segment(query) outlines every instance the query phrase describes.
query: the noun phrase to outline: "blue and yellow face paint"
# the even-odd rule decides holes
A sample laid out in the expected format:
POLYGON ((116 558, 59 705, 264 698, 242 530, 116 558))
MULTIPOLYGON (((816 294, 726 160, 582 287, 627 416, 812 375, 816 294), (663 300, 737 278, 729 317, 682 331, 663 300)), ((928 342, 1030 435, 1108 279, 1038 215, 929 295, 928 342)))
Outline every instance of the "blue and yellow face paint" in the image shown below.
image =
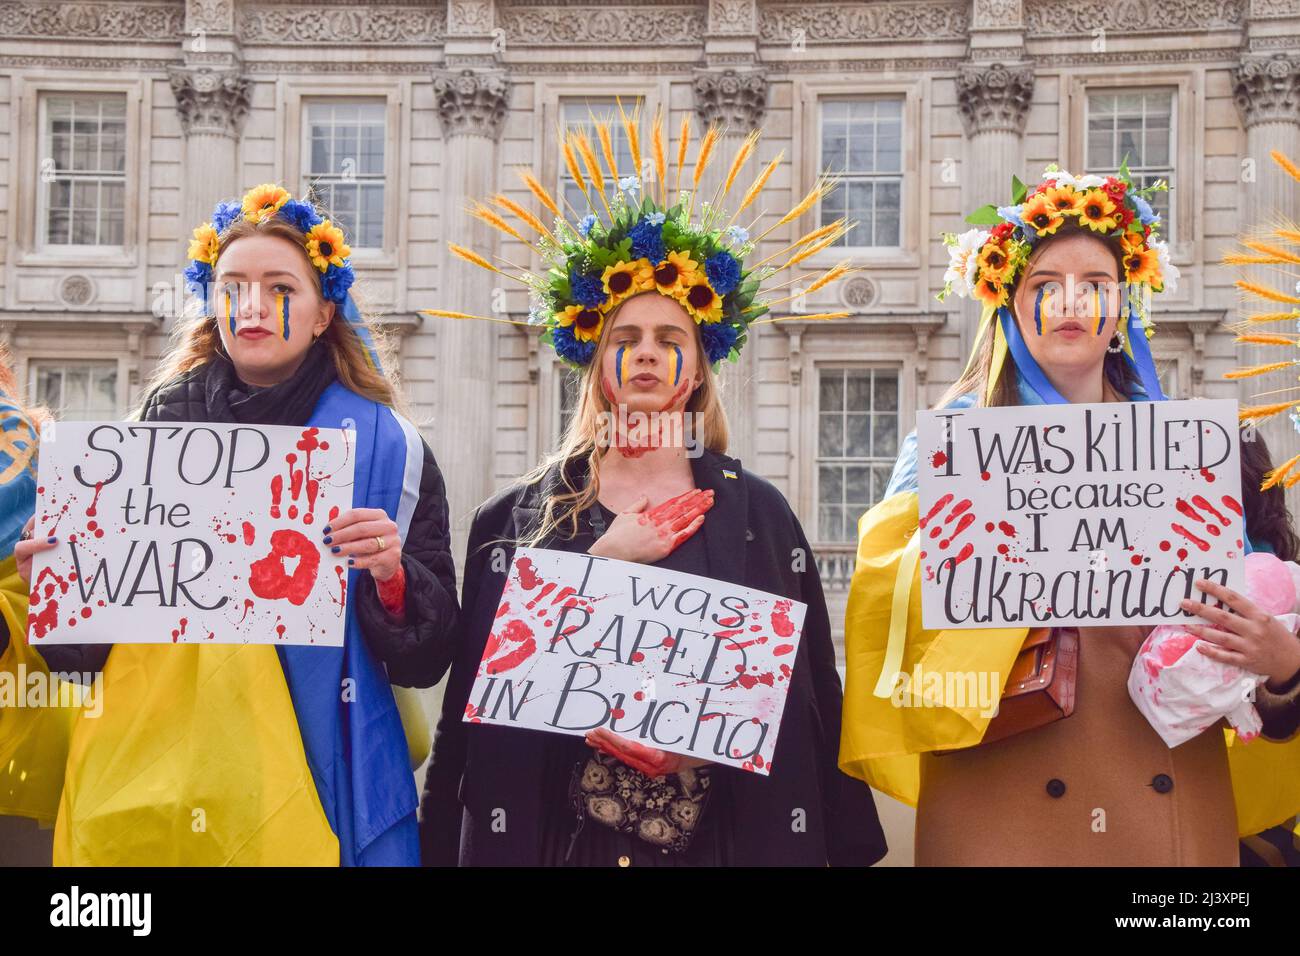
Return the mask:
POLYGON ((679 383, 683 362, 682 350, 677 344, 672 347, 674 352, 673 373, 673 386, 676 387, 679 383))
POLYGON ((224 301, 225 317, 228 323, 229 330, 232 336, 236 334, 236 319, 238 312, 238 294, 236 286, 231 285, 225 287, 224 294, 224 301))
POLYGON ((1102 302, 1099 285, 1095 285, 1093 293, 1093 309, 1096 320, 1096 324, 1095 335, 1100 335, 1104 326, 1106 315, 1102 302))
POLYGON ((282 293, 277 293, 275 297, 276 301, 276 310, 281 320, 281 330, 282 338, 287 341, 290 333, 289 320, 289 298, 288 294, 282 293))
POLYGON ((616 380, 619 387, 623 386, 624 379, 628 376, 629 371, 627 367, 630 359, 630 353, 626 346, 619 346, 616 355, 616 380))
POLYGON ((1043 332, 1042 321, 1042 312, 1045 299, 1048 299, 1049 295, 1046 284, 1039 288, 1036 298, 1035 304, 1034 315, 1035 327, 1037 335, 1042 336, 1043 332))

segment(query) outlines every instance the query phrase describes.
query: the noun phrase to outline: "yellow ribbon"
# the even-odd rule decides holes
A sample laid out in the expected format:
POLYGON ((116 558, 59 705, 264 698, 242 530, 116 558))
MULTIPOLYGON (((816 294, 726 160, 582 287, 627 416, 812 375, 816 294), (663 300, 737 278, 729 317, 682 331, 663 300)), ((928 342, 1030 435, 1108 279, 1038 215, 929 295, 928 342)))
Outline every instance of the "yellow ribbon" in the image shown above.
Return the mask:
POLYGON ((918 528, 911 536, 900 558, 893 589, 889 632, 883 666, 873 693, 879 698, 889 698, 901 667, 906 641, 911 591, 913 576, 919 560, 920 536, 918 528))

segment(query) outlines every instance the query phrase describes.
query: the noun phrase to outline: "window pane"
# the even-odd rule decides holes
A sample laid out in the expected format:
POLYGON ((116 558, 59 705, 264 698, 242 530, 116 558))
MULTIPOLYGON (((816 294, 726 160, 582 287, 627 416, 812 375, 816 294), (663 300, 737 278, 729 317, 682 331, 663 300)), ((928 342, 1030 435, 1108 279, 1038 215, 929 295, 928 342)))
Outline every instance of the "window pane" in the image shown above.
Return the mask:
POLYGON ((849 413, 845 415, 845 456, 850 457, 868 457, 870 453, 870 415, 849 413))
POLYGON ((871 407, 871 372, 867 370, 850 372, 846 377, 847 381, 847 395, 846 408, 851 411, 869 411, 871 407))
POLYGON ((898 452, 898 416, 889 414, 879 414, 875 417, 873 433, 874 445, 872 452, 872 457, 887 457, 896 456, 898 452))
POLYGON ((893 411, 898 409, 898 378, 896 373, 885 371, 876 371, 873 377, 873 407, 878 411, 893 411))
POLYGON ((819 399, 821 412, 838 411, 843 409, 844 401, 843 372, 837 371, 825 371, 821 373, 819 399))
POLYGON ((820 418, 818 455, 828 457, 841 457, 844 453, 844 429, 842 415, 837 414, 822 414, 820 418))

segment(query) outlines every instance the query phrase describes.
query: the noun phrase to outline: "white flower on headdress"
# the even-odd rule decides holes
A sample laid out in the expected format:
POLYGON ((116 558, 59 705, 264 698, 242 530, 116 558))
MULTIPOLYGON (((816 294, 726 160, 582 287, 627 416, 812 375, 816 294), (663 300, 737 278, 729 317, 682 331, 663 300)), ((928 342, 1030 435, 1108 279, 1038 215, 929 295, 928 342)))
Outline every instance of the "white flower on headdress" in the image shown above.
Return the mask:
POLYGON ((1100 187, 1105 184, 1106 178, 1093 174, 1076 177, 1066 171, 1058 169, 1053 164, 1048 166, 1042 175, 1042 180, 1052 182, 1059 186, 1069 186, 1077 190, 1083 190, 1100 187))
POLYGON ((1179 278, 1181 274, 1179 269, 1172 262, 1168 243, 1156 240, 1150 242, 1149 246, 1156 251, 1163 283, 1163 293, 1171 293, 1176 291, 1179 278))
POLYGON ((951 284, 953 291, 962 296, 970 296, 973 291, 978 269, 978 253, 990 235, 989 231, 980 229, 972 229, 956 237, 949 247, 950 263, 944 277, 945 284, 951 284))
POLYGON ((639 177, 634 176, 630 176, 619 179, 618 184, 618 188, 620 192, 631 194, 640 190, 641 186, 641 181, 639 177))
POLYGON ((546 324, 550 311, 546 308, 544 303, 536 302, 531 306, 528 316, 528 323, 531 325, 542 325, 546 324))

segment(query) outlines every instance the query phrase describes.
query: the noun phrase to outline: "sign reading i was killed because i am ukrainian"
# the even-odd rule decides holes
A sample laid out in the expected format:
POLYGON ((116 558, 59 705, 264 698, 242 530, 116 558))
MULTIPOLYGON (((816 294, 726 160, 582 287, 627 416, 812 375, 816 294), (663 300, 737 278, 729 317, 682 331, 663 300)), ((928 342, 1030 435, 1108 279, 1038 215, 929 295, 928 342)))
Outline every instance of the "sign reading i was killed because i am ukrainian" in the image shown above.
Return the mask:
POLYGON ((470 695, 463 720, 578 735, 602 726, 644 746, 692 756, 768 775, 804 622, 806 604, 726 582, 630 562, 548 549, 518 548, 470 695))
POLYGON ((1178 607, 1182 598, 1207 599, 1192 583, 1204 577, 1242 592, 1244 583, 1243 537, 1236 400, 1193 400, 940 409, 917 414, 919 548, 923 625, 926 629, 1176 622, 1190 617, 1178 607))
POLYGON ((353 503, 355 431, 311 427, 219 424, 58 422, 41 430, 35 532, 59 537, 57 547, 33 557, 28 635, 33 645, 76 643, 238 643, 343 645, 347 580, 346 559, 329 553, 321 529, 353 503))

